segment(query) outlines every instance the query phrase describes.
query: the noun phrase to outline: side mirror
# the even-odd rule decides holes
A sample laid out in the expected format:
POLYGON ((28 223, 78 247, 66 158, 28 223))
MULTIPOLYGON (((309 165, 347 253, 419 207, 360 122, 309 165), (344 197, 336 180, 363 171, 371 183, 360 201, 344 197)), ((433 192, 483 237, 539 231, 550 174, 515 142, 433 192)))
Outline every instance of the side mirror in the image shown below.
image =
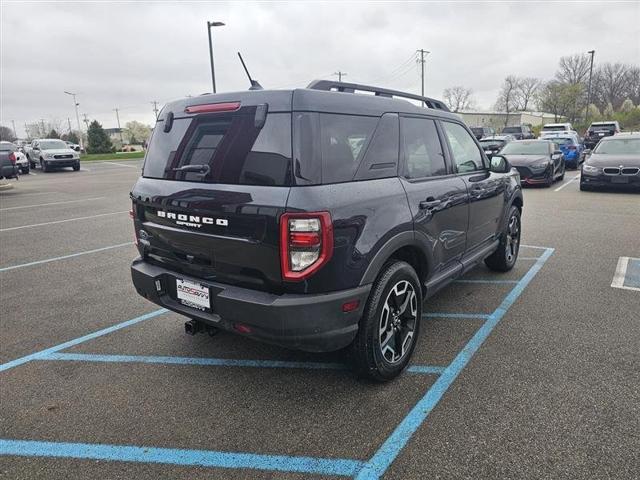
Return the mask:
POLYGON ((586 157, 591 155, 592 151, 591 149, 585 149, 583 152, 584 156, 586 157))
POLYGON ((511 166, 506 158, 502 155, 498 154, 491 155, 490 164, 490 171, 494 173, 507 173, 511 170, 511 166))
POLYGON ((562 155, 562 151, 560 150, 556 150, 552 153, 555 155, 562 155))

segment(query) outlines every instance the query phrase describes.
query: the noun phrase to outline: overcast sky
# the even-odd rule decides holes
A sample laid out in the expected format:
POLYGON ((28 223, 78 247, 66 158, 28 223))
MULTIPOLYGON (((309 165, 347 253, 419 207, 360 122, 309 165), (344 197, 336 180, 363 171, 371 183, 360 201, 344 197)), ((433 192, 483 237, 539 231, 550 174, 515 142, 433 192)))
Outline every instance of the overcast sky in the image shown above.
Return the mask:
POLYGON ((251 73, 267 88, 304 86, 314 78, 328 78, 339 69, 347 73, 346 80, 420 92, 419 68, 412 57, 419 48, 430 50, 426 64, 426 95, 441 98, 443 89, 455 85, 471 87, 480 109, 491 109, 503 78, 509 74, 552 78, 560 56, 596 49, 595 61, 640 63, 640 2, 517 2, 509 3, 453 2, 377 3, 360 2, 222 3, 206 2, 141 2, 31 3, 1 1, 0 14, 1 84, 1 124, 9 126, 14 119, 19 137, 24 134, 24 122, 71 118, 75 128, 73 101, 63 91, 79 92, 80 112, 110 128, 116 126, 115 107, 119 108, 121 125, 132 119, 153 123, 152 100, 161 102, 211 91, 206 20, 223 21, 228 25, 214 29, 214 45, 218 91, 242 90, 249 86, 235 52, 242 52, 251 73))

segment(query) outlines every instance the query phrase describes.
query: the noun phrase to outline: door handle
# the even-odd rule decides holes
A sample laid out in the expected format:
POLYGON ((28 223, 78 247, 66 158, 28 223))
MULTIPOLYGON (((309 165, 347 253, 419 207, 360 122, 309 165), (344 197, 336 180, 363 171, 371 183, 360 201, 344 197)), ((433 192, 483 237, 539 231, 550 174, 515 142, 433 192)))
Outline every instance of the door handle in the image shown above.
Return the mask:
POLYGON ((440 200, 432 198, 434 197, 430 197, 425 200, 426 201, 421 201, 419 204, 419 208, 422 209, 430 210, 440 205, 443 202, 440 200))

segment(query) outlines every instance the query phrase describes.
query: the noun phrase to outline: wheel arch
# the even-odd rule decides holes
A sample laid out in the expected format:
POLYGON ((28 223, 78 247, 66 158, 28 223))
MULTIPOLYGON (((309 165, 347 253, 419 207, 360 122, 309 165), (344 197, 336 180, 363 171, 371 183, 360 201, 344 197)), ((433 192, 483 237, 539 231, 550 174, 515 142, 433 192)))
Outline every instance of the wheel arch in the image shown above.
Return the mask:
POLYGON ((413 231, 409 231, 400 233, 387 241, 373 257, 362 278, 360 285, 370 284, 374 282, 382 270, 385 264, 394 259, 404 261, 408 263, 414 268, 423 287, 429 274, 429 266, 433 264, 427 251, 416 238, 413 231))

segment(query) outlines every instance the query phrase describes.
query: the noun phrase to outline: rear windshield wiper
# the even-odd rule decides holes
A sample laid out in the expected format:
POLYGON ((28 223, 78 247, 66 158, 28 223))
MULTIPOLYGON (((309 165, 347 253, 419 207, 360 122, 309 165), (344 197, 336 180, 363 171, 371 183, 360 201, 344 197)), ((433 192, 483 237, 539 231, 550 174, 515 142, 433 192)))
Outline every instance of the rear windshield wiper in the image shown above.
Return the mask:
POLYGON ((173 168, 169 168, 165 169, 165 172, 171 172, 169 171, 180 172, 193 172, 205 175, 209 173, 210 169, 209 165, 203 164, 193 164, 189 165, 185 165, 180 167, 173 168))

